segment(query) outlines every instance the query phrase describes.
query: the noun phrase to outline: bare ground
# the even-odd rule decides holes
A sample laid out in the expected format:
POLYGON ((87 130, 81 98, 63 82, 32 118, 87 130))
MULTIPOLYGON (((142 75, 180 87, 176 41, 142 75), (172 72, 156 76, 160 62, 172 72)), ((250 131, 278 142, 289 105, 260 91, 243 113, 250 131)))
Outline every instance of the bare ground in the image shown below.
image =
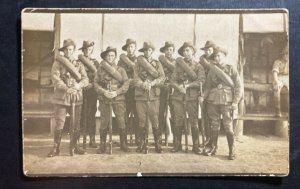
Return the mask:
MULTIPOLYGON (((282 176, 288 174, 288 151, 289 147, 287 139, 271 136, 264 136, 260 135, 250 136, 244 136, 241 140, 236 142, 236 147, 237 159, 233 161, 227 160, 228 152, 227 140, 225 136, 220 136, 218 144, 219 147, 217 156, 209 157, 201 155, 196 155, 191 152, 191 146, 189 147, 190 151, 188 153, 180 152, 174 154, 170 152, 171 146, 167 149, 164 145, 164 154, 159 154, 155 153, 153 144, 151 147, 149 154, 139 154, 135 152, 135 146, 130 146, 133 152, 127 153, 120 151, 118 143, 119 137, 113 136, 114 141, 113 154, 104 154, 102 155, 96 154, 96 149, 88 148, 87 150, 88 154, 84 155, 76 155, 72 158, 68 153, 68 143, 69 137, 65 134, 62 140, 60 156, 50 158, 46 157, 53 144, 53 139, 49 134, 39 135, 25 135, 24 139, 23 156, 23 166, 24 174, 28 176, 35 176, 39 175, 48 176, 65 176, 69 175, 76 176, 107 176, 113 173, 117 173, 121 175, 137 176, 137 172, 143 175, 167 175, 170 173, 181 175, 223 175, 228 173, 236 175, 247 175, 251 174, 262 175, 277 175, 282 176)), ((99 143, 99 136, 97 136, 97 143, 99 143)), ((191 137, 189 137, 189 144, 191 144, 191 137)))

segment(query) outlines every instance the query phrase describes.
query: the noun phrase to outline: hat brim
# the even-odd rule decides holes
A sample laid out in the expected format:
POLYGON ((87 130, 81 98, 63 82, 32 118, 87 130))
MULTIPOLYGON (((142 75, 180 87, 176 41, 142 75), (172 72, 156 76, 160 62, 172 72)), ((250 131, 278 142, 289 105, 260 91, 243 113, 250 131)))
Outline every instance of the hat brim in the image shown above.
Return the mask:
POLYGON ((167 48, 172 47, 175 49, 175 46, 173 45, 166 45, 168 46, 164 46, 160 48, 160 52, 164 53, 164 52, 167 48))
POLYGON ((199 48, 202 50, 207 50, 207 49, 215 46, 211 45, 210 46, 199 48))
POLYGON ((77 50, 82 50, 92 46, 94 46, 94 42, 92 42, 92 43, 85 47, 82 47, 77 50))
POLYGON ((125 51, 127 51, 127 47, 131 44, 135 44, 136 46, 136 42, 133 42, 126 44, 123 46, 122 45, 122 50, 125 51))
POLYGON ((191 47, 192 48, 194 52, 193 55, 196 53, 196 48, 193 46, 187 45, 189 46, 185 45, 187 46, 183 46, 178 49, 178 54, 182 56, 183 57, 184 57, 183 52, 184 49, 188 47, 191 47))
POLYGON ((100 54, 100 55, 102 59, 105 59, 106 54, 110 52, 115 52, 116 56, 117 54, 117 53, 116 49, 112 49, 104 51, 100 54))
POLYGON ((145 48, 142 48, 137 51, 142 52, 143 52, 148 49, 151 48, 154 52, 155 48, 153 47, 149 47, 145 48))

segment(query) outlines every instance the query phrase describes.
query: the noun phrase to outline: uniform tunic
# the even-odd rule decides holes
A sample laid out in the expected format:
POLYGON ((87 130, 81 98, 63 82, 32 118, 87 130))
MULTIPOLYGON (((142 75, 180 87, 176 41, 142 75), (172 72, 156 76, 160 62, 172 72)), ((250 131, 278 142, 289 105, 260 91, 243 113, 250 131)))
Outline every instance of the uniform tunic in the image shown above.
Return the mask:
POLYGON ((191 80, 185 71, 177 64, 173 73, 171 77, 171 86, 175 89, 171 97, 172 103, 174 107, 175 121, 175 127, 184 127, 184 119, 186 113, 184 107, 184 103, 186 100, 186 109, 189 119, 191 126, 198 128, 198 101, 200 86, 200 84, 205 82, 205 73, 203 67, 198 63, 194 60, 190 60, 184 59, 185 63, 195 72, 197 76, 196 80, 191 80), (184 82, 186 85, 187 83, 191 86, 186 90, 186 94, 182 94, 179 90, 179 85, 183 86, 184 82))
POLYGON ((159 77, 155 79, 156 83, 155 86, 151 87, 150 92, 142 88, 143 81, 144 82, 148 80, 148 81, 152 81, 156 78, 154 78, 149 74, 147 72, 143 67, 138 64, 135 65, 134 70, 134 75, 135 95, 137 113, 139 121, 139 127, 145 127, 146 120, 147 102, 149 97, 149 99, 150 103, 148 113, 148 117, 151 122, 152 127, 158 127, 158 123, 159 103, 160 91, 160 87, 163 83, 165 76, 162 66, 158 61, 151 58, 147 60, 158 72, 159 77))
POLYGON ((124 129, 125 129, 125 115, 126 111, 125 102, 125 95, 128 89, 129 85, 129 81, 126 73, 124 69, 114 63, 110 64, 113 68, 121 74, 122 78, 122 83, 117 80, 112 76, 103 68, 101 62, 97 70, 97 73, 94 79, 94 86, 95 90, 98 95, 98 98, 100 103, 99 108, 101 116, 100 121, 101 119, 101 127, 100 129, 102 130, 107 128, 109 123, 109 113, 110 115, 109 108, 109 104, 112 103, 112 108, 116 117, 116 121, 118 125, 119 128, 124 129), (109 99, 104 96, 104 92, 109 89, 110 87, 112 91, 116 91, 117 95, 114 99, 109 99))
MULTIPOLYGON (((95 114, 97 110, 97 95, 94 89, 94 79, 95 75, 96 74, 91 71, 85 66, 84 66, 88 77, 89 79, 89 84, 84 88, 83 89, 83 103, 81 121, 81 126, 82 130, 85 126, 90 136, 94 136, 95 134, 96 123, 95 114)), ((89 58, 89 59, 93 64, 97 69, 99 65, 99 63, 97 60, 93 58, 89 58)))
POLYGON ((223 123, 225 130, 227 134, 233 134, 232 115, 231 105, 233 103, 237 104, 241 97, 241 83, 239 75, 237 71, 230 65, 225 65, 224 67, 219 66, 226 74, 230 76, 235 86, 232 88, 224 83, 213 71, 209 71, 208 77, 207 77, 205 97, 208 103, 208 113, 211 120, 211 126, 213 131, 219 131, 220 127, 221 116, 222 114, 223 123))
POLYGON ((73 97, 69 94, 67 92, 68 89, 74 86, 75 82, 83 88, 87 86, 89 81, 88 80, 87 74, 81 62, 72 58, 67 58, 74 66, 81 76, 81 80, 77 82, 75 78, 74 78, 63 64, 57 61, 54 62, 52 68, 51 73, 51 77, 54 88, 53 102, 54 106, 54 116, 56 121, 56 125, 55 130, 63 129, 65 121, 66 115, 67 113, 71 114, 71 98, 76 97, 75 106, 75 120, 74 131, 80 131, 81 107, 83 98, 82 91, 83 90, 79 90, 73 97))

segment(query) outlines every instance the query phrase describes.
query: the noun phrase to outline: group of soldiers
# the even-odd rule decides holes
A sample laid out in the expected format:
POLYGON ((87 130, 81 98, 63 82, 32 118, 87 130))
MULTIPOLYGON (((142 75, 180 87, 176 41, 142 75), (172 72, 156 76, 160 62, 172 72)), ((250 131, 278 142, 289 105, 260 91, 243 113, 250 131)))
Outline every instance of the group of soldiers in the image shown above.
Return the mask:
POLYGON ((96 149, 95 132, 96 125, 95 114, 97 110, 97 99, 99 100, 100 122, 100 145, 96 152, 102 154, 107 152, 107 136, 110 132, 109 144, 112 151, 112 141, 111 137, 112 127, 112 111, 114 112, 120 136, 120 149, 125 152, 130 152, 127 143, 127 134, 129 130, 135 134, 136 152, 148 152, 148 139, 149 127, 152 127, 156 153, 162 153, 162 131, 165 130, 166 124, 169 121, 173 138, 173 147, 171 152, 175 153, 182 150, 182 135, 185 134, 185 143, 187 151, 187 125, 190 125, 193 144, 192 151, 196 154, 215 155, 217 151, 221 119, 225 129, 229 148, 229 160, 235 159, 233 121, 233 111, 238 108, 238 103, 241 97, 241 81, 237 71, 231 64, 226 61, 227 51, 223 48, 216 45, 211 41, 207 41, 201 50, 205 51, 198 62, 195 58, 196 48, 191 42, 185 42, 178 50, 179 58, 174 58, 175 47, 174 43, 167 41, 164 46, 160 48, 161 55, 158 61, 152 57, 155 47, 151 42, 144 42, 142 48, 137 50, 143 54, 136 57, 136 41, 128 38, 122 50, 128 52, 120 55, 119 63, 116 62, 117 52, 116 48, 109 46, 100 55, 102 59, 100 63, 91 57, 94 49, 94 41, 83 41, 82 49, 82 54, 75 60, 74 55, 76 45, 72 39, 66 39, 59 51, 63 52, 63 56, 59 55, 54 62, 51 72, 52 81, 54 86, 54 92, 53 101, 56 124, 54 136, 54 146, 47 156, 51 157, 59 155, 62 133, 67 113, 70 113, 70 155, 86 153, 86 138, 85 134, 83 140, 83 149, 79 147, 80 133, 89 133, 89 146, 96 149), (200 130, 205 139, 200 145, 199 138, 200 130), (199 121, 199 114, 201 114, 201 125, 199 121), (168 108, 171 116, 167 116, 168 108))

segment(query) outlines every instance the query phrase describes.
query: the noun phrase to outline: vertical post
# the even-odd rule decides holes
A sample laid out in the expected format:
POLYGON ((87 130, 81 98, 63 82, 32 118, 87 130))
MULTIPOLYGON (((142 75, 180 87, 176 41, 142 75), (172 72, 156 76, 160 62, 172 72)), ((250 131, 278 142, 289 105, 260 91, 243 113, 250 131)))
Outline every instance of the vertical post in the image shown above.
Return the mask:
POLYGON ((101 25, 102 23, 101 34, 102 32, 101 37, 101 53, 104 49, 104 45, 103 47, 104 43, 103 45, 104 33, 105 22, 104 24, 105 21, 105 15, 103 12, 102 17, 102 21, 101 25))
POLYGON ((194 14, 194 25, 193 30, 194 28, 193 35, 193 44, 195 47, 196 43, 196 14, 194 14))
MULTIPOLYGON (((244 82, 243 67, 245 63, 244 46, 243 26, 243 16, 241 13, 239 16, 239 32, 238 57, 238 71, 241 79, 242 97, 238 105, 238 115, 241 116, 245 113, 244 100, 244 82)), ((234 131, 236 137, 242 136, 243 134, 243 120, 234 120, 235 124, 234 131)))
POLYGON ((61 14, 59 13, 55 13, 54 22, 54 50, 53 48, 54 54, 54 60, 59 54, 59 53, 58 49, 60 45, 60 40, 61 24, 61 14))

